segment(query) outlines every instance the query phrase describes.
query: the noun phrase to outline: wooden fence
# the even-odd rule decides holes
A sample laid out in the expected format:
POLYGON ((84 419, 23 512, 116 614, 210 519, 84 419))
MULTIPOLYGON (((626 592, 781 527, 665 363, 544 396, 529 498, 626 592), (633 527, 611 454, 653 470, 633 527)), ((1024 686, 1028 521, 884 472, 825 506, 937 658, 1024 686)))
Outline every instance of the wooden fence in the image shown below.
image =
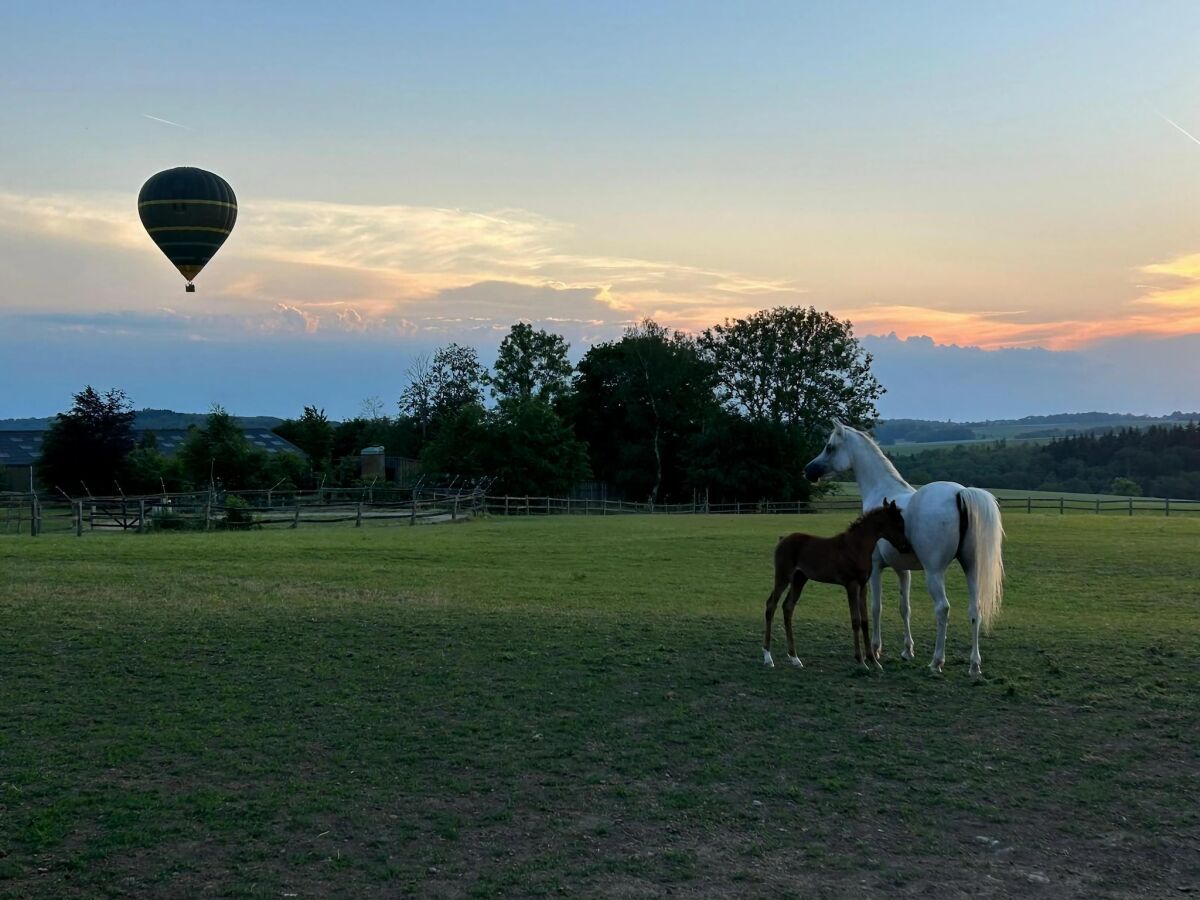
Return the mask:
MULTIPOLYGON (((85 533, 104 531, 137 532, 177 530, 211 531, 342 523, 365 524, 400 520, 412 525, 452 522, 484 514, 514 516, 580 515, 727 515, 843 513, 854 516, 860 509, 860 500, 846 497, 808 501, 766 501, 718 504, 655 504, 613 500, 487 495, 482 491, 409 488, 338 488, 304 492, 290 491, 208 492, 144 496, 66 499, 26 494, 0 494, 0 534, 85 533)), ((1187 516, 1200 513, 1200 501, 1140 498, 1102 499, 1027 496, 998 498, 1002 510, 1011 513, 1187 516)))

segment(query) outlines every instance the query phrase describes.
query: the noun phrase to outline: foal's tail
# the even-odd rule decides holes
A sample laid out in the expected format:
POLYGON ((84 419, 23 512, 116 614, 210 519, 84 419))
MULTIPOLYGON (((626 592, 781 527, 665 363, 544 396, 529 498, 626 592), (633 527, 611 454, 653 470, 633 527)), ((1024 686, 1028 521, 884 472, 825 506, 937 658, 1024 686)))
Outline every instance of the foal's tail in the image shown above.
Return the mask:
POLYGON ((960 507, 966 514, 968 531, 972 539, 972 557, 969 561, 976 585, 976 602, 984 632, 990 632, 992 623, 998 618, 1002 601, 1004 569, 1002 557, 1002 544, 1004 533, 998 502, 993 495, 979 488, 964 488, 958 495, 960 507))

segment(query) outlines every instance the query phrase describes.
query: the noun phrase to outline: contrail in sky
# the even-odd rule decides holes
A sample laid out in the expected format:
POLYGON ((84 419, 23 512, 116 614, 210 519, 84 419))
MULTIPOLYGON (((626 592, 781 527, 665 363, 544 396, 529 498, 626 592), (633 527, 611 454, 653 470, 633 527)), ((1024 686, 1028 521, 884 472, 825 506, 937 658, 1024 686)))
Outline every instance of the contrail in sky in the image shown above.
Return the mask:
POLYGON ((1163 114, 1159 113, 1161 118, 1195 143, 1200 144, 1200 139, 1195 136, 1163 114))
POLYGON ((168 120, 148 114, 142 114, 145 118, 175 127, 187 130, 194 130, 187 126, 168 120))

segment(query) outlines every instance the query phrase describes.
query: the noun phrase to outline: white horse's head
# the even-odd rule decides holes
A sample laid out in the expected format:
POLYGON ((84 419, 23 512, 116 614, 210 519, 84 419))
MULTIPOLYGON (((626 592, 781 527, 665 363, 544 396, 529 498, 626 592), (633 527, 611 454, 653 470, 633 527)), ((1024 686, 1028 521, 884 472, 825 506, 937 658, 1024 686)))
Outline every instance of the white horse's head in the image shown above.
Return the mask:
POLYGON ((821 453, 806 465, 803 473, 811 481, 816 482, 824 478, 853 468, 854 462, 851 443, 856 433, 835 419, 833 428, 821 453))

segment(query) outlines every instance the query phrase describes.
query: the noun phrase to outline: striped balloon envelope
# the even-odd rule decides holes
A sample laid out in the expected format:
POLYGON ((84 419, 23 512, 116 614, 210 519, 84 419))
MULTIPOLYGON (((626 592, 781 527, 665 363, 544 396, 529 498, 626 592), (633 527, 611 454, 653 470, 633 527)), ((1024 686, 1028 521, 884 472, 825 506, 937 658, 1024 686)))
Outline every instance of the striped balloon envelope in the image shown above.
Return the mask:
POLYGON ((235 194, 227 182, 213 173, 195 167, 180 167, 159 172, 145 182, 138 196, 138 209, 142 223, 152 240, 187 280, 186 291, 195 291, 192 282, 226 240, 236 222, 237 206, 235 194))

